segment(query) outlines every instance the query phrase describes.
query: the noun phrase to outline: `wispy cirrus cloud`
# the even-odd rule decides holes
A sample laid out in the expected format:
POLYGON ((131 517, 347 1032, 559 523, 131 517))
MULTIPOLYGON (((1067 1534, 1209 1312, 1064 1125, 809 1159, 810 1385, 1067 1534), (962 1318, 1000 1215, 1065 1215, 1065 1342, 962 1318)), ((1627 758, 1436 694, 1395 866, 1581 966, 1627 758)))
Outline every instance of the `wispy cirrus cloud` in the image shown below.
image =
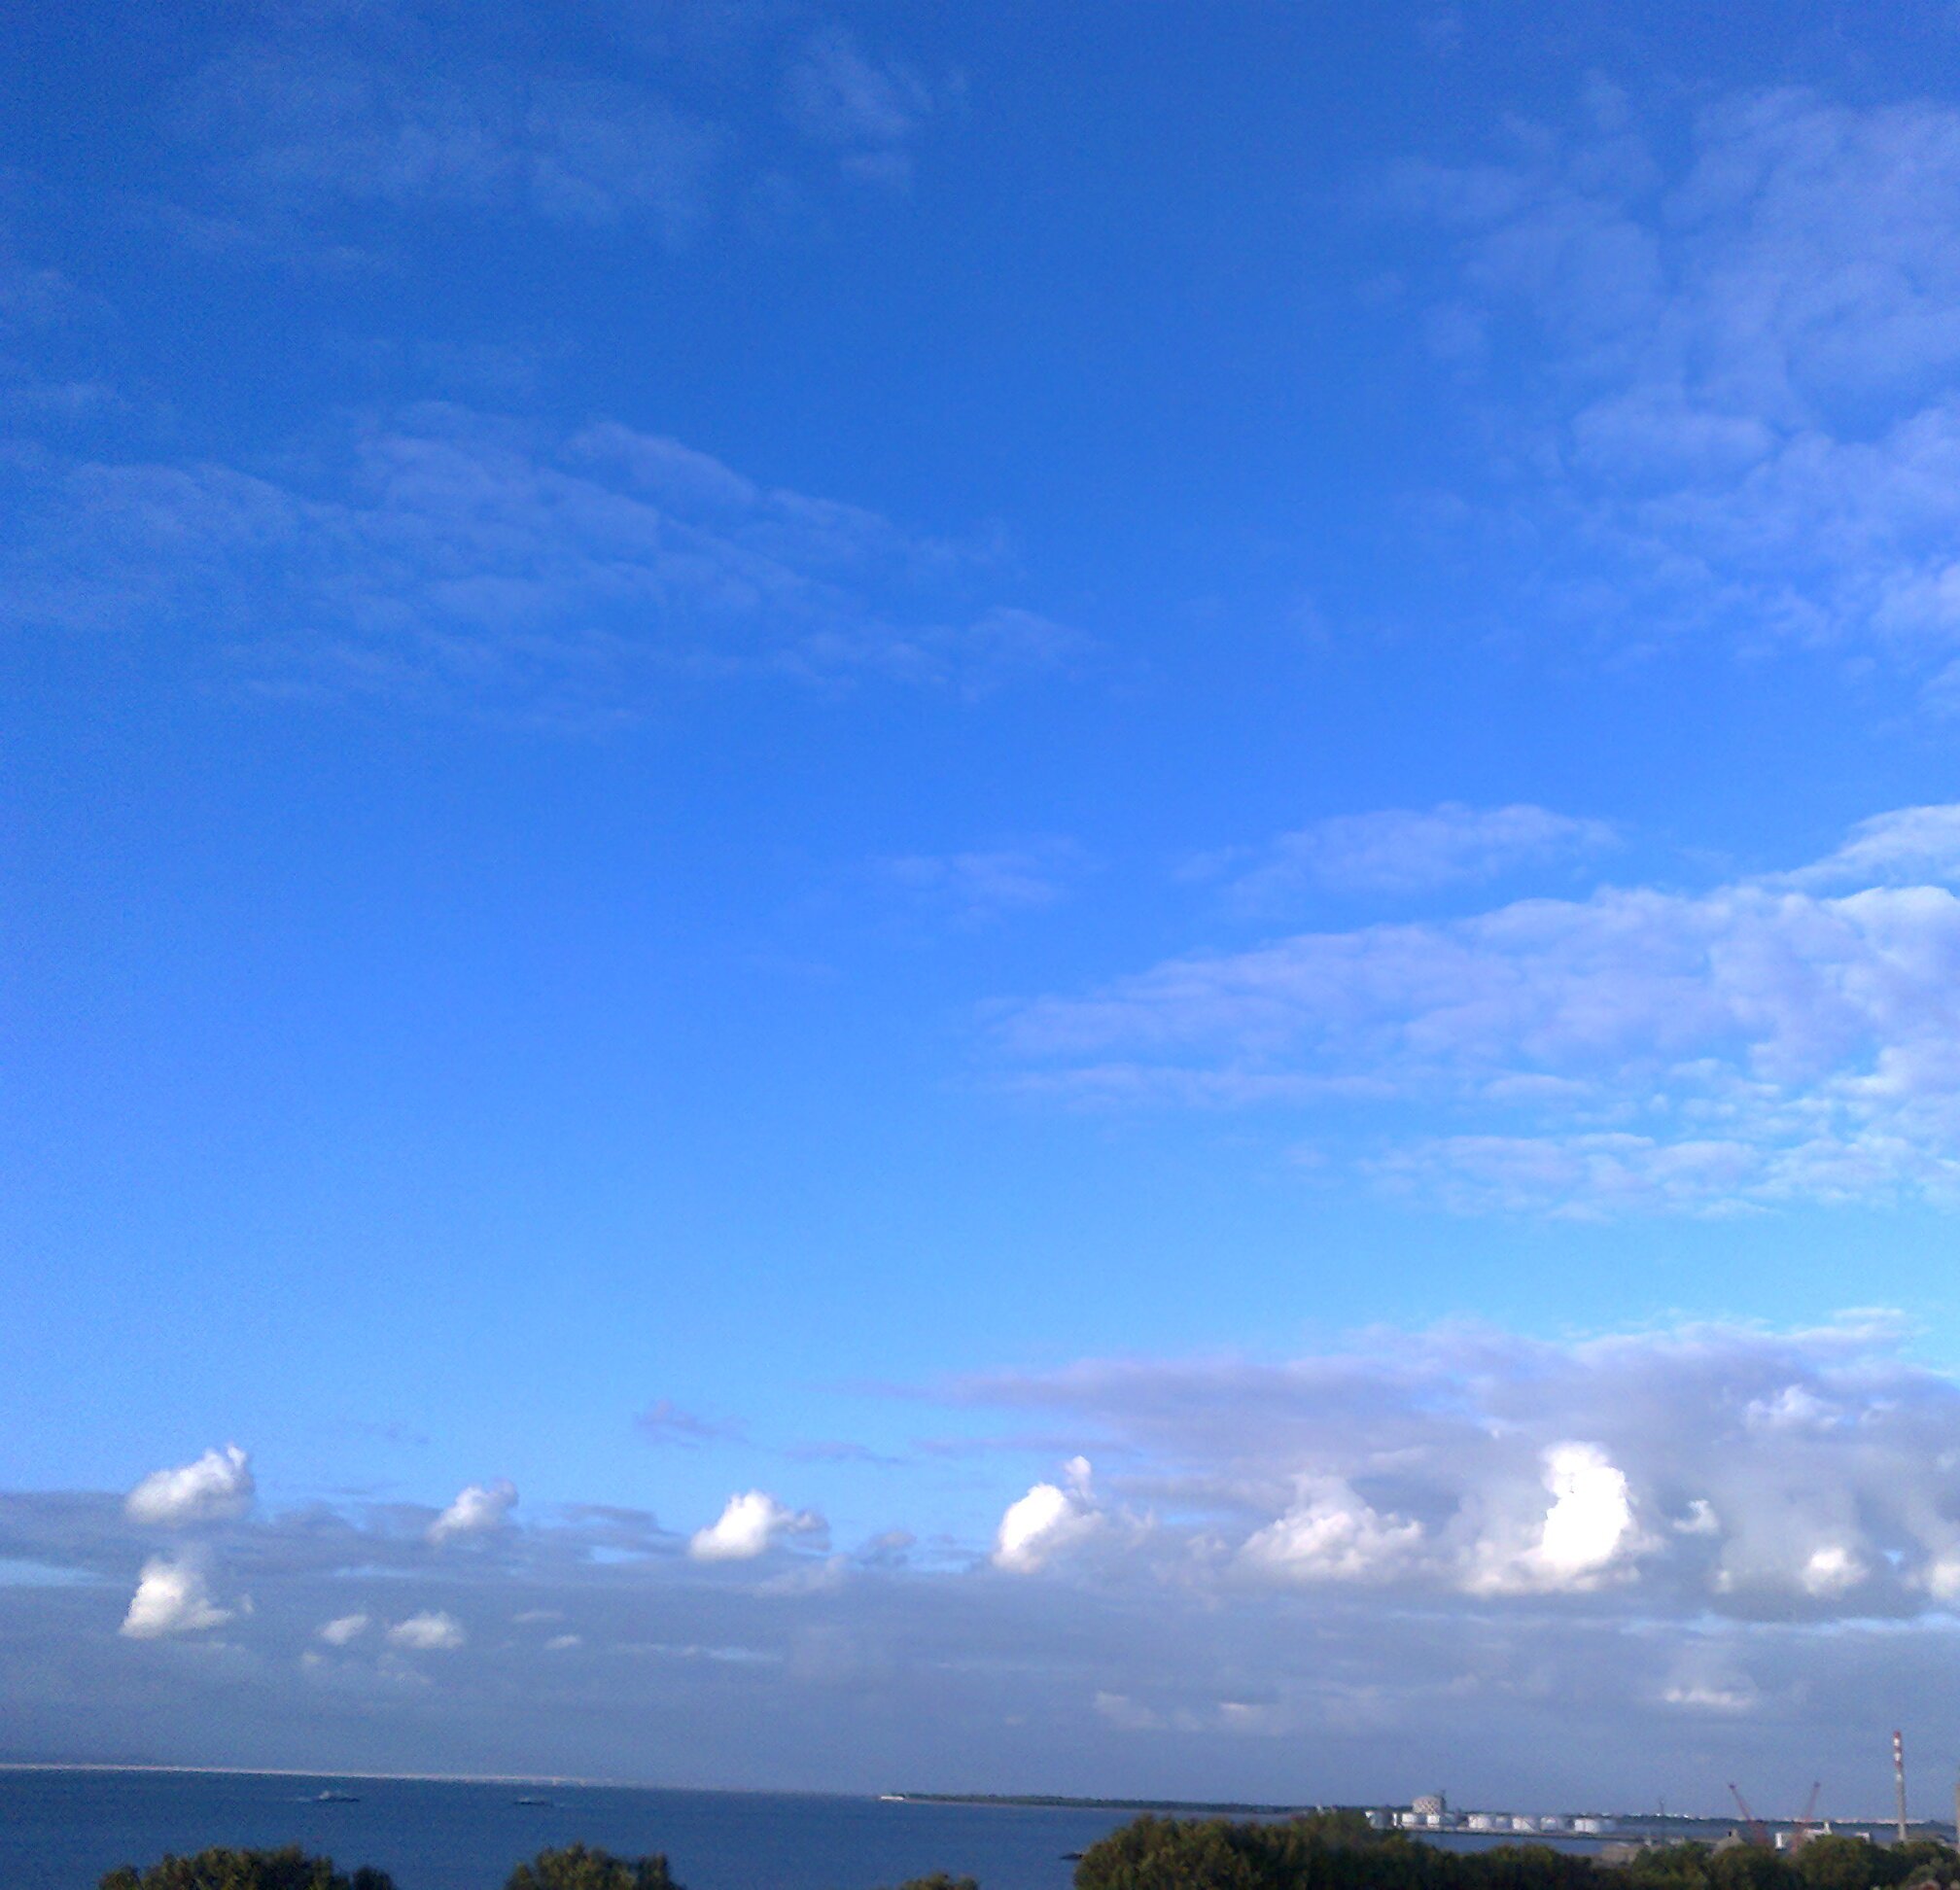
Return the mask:
POLYGON ((1960 416, 1949 388, 1960 337, 1960 112, 1940 102, 1850 107, 1800 88, 1745 92, 1705 104, 1691 120, 1680 161, 1662 155, 1669 140, 1607 84, 1592 84, 1581 129, 1517 128, 1512 156, 1475 166, 1405 165, 1388 180, 1387 199, 1447 234, 1445 273, 1424 278, 1432 346, 1473 393, 1512 472, 1508 495, 1492 503, 1528 515, 1540 600, 1565 614, 1641 641, 1669 626, 1714 628, 1745 645, 1785 637, 1882 649, 1920 676, 1943 674, 1960 640, 1960 579, 1953 564, 1960 416))
POLYGON ((871 511, 756 483, 676 441, 602 422, 566 436, 447 405, 428 404, 359 424, 277 476, 213 464, 65 462, 41 454, 15 468, 18 503, 0 543, 0 589, 15 619, 76 629, 192 633, 263 690, 361 697, 575 723, 636 717, 683 680, 770 675, 824 684, 861 677, 979 693, 1018 674, 1068 664, 1088 647, 1081 635, 1017 607, 975 601, 988 560, 967 546, 912 537, 871 511))
POLYGON ((1031 1084, 1111 1102, 1176 1102, 1377 1112, 1376 1143, 1322 1141, 1390 1185, 1414 1188, 1457 1207, 1578 1210, 1729 1208, 1802 1199, 1839 1200, 1919 1193, 1949 1197, 1960 1184, 1959 909, 1944 841, 1951 811, 1918 808, 1865 823, 1844 847, 1811 868, 1693 892, 1607 887, 1583 899, 1522 899, 1459 920, 1299 934, 1246 951, 1177 958, 1082 995, 1042 998, 1009 1008, 998 1021, 999 1044, 1031 1084))
POLYGON ((763 12, 667 11, 662 22, 592 19, 589 44, 543 65, 512 47, 547 25, 519 4, 496 26, 463 24, 437 9, 254 10, 236 36, 167 99, 167 130, 192 162, 197 202, 169 204, 165 222, 202 246, 276 242, 301 253, 339 241, 361 256, 384 250, 401 235, 376 218, 524 217, 551 227, 646 232, 670 250, 690 242, 753 194, 801 196, 834 163, 845 177, 901 189, 912 179, 913 148, 935 104, 934 88, 903 58, 864 45, 835 22, 773 19, 763 12), (777 92, 778 113, 738 110, 746 89, 729 79, 746 68, 759 93, 777 92), (782 118, 806 148, 784 147, 782 118))
POLYGON ((708 1418, 666 1398, 656 1400, 635 1418, 635 1427, 651 1443, 694 1448, 711 1443, 747 1441, 747 1426, 739 1421, 708 1418))
POLYGON ((1062 900, 1084 870, 1083 851, 1072 842, 1058 837, 1044 837, 1019 844, 935 854, 892 855, 875 863, 874 873, 882 885, 911 907, 945 918, 958 926, 985 926, 1015 914, 1043 910, 1062 900))
POLYGON ((1910 806, 1859 822, 1841 845, 1817 861, 1769 882, 1810 890, 1842 890, 1872 886, 1924 885, 1960 885, 1960 805, 1910 806))
POLYGON ((793 122, 811 138, 837 148, 845 174, 889 187, 901 188, 911 181, 912 162, 908 146, 934 106, 933 92, 922 76, 905 61, 868 57, 851 35, 834 24, 813 33, 788 67, 785 88, 787 107, 793 122))
POLYGON ((681 243, 708 218, 710 183, 725 140, 718 128, 647 88, 597 76, 545 76, 480 60, 447 62, 433 70, 426 58, 317 37, 241 44, 207 65, 178 103, 177 131, 207 155, 225 197, 289 215, 384 205, 400 209, 525 212, 556 223, 590 225, 644 221, 669 245, 681 243))
POLYGON ((1568 816, 1529 803, 1482 808, 1449 801, 1428 809, 1392 809, 1328 817, 1284 834, 1261 848, 1229 850, 1193 863, 1191 877, 1218 880, 1234 906, 1256 915, 1284 911, 1316 892, 1405 896, 1454 886, 1487 882, 1516 870, 1582 858, 1615 846, 1619 835, 1609 822, 1568 816))

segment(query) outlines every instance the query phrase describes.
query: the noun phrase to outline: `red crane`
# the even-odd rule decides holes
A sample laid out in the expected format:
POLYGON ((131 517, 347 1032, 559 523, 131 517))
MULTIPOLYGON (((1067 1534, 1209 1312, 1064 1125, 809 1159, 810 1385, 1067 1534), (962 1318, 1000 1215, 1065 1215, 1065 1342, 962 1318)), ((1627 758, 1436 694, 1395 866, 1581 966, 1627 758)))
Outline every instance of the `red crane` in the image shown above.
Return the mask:
POLYGON ((1788 1848, 1794 1853, 1799 1850, 1814 1836, 1818 1820, 1815 1815, 1821 1790, 1821 1780, 1813 1784, 1802 1814, 1796 1820, 1788 1848))
POLYGON ((1752 1810, 1735 1784, 1731 1781, 1729 1788, 1738 1806, 1749 1832, 1749 1841, 1763 1848, 1771 1848, 1771 1840, 1767 1826, 1752 1810))

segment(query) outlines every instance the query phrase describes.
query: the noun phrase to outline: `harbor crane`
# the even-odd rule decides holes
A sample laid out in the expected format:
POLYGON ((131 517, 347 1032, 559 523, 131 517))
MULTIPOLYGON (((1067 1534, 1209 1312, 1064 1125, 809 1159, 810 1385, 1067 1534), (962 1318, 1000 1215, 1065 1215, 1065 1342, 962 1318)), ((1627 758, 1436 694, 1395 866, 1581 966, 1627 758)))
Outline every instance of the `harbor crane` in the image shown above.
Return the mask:
POLYGON ((1767 1825, 1753 1811, 1735 1782, 1731 1781, 1729 1788, 1737 1804, 1749 1834, 1749 1841, 1760 1847, 1768 1849, 1771 1847, 1771 1840, 1767 1825))
MULTIPOLYGON (((1817 1825, 1816 1810, 1822 1787, 1821 1780, 1813 1783, 1802 1812, 1793 1821, 1787 1847, 1792 1852, 1799 1850, 1815 1833, 1817 1825)), ((1737 1786, 1732 1781, 1729 1788, 1741 1813, 1750 1842, 1765 1849, 1774 1848, 1774 1838, 1768 1824, 1755 1813, 1737 1786)))

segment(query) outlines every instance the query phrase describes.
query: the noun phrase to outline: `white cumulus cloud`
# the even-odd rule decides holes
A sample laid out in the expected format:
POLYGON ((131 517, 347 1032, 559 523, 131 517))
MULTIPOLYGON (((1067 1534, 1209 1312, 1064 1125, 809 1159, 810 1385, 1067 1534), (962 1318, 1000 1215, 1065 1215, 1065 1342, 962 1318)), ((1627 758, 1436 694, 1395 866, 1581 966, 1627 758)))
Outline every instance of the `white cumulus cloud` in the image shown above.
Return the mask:
POLYGON ((821 1535, 826 1526, 822 1518, 814 1512, 790 1510, 768 1492, 753 1489, 730 1497, 719 1519, 692 1534, 686 1553, 698 1561, 752 1560, 789 1536, 821 1535))
POLYGON ((368 1614, 358 1612, 329 1620, 316 1630, 317 1637, 332 1646, 343 1647, 360 1637, 371 1624, 368 1614))
POLYGON ((1551 1592, 1590 1589, 1626 1568, 1626 1559, 1644 1548, 1628 1478, 1596 1444, 1559 1443, 1543 1452, 1544 1487, 1553 1499, 1531 1542, 1515 1552, 1500 1539, 1484 1539, 1473 1552, 1467 1586, 1480 1592, 1551 1592))
POLYGON ((1331 1605, 1362 1606, 1378 1588, 1423 1594, 1442 1611, 1500 1610, 1551 1594, 1597 1618, 1783 1621, 1920 1616, 1960 1594, 1960 1383, 1905 1357, 1897 1328, 1868 1317, 1797 1334, 1704 1326, 1552 1345, 1478 1328, 1394 1333, 1288 1362, 1091 1360, 1044 1374, 1009 1374, 967 1382, 961 1395, 1110 1440, 1125 1466, 1116 1493, 1150 1497, 1151 1527, 1134 1530, 1089 1494, 1086 1476, 1038 1485, 1008 1509, 996 1541, 996 1565, 1022 1572, 1092 1567, 1097 1583, 1133 1581, 1243 1595, 1252 1582, 1320 1588, 1331 1605), (1833 1413, 1832 1422, 1762 1423, 1761 1411, 1833 1413))
POLYGON ((394 1625, 387 1631, 387 1639, 391 1645, 415 1651, 453 1651, 466 1645, 467 1634, 461 1623, 445 1611, 430 1610, 416 1613, 394 1625))
POLYGON ((1298 1501, 1245 1541, 1239 1555, 1245 1564, 1293 1581, 1372 1581, 1387 1579, 1408 1569, 1424 1545, 1422 1525, 1415 1520, 1384 1516, 1361 1499, 1343 1478, 1303 1478, 1298 1501))
POLYGON ((213 1599, 203 1565, 193 1558, 155 1558, 146 1562, 119 1632, 131 1639, 154 1639, 216 1628, 232 1619, 238 1610, 220 1606, 213 1599))
POLYGON ((1008 1507, 998 1524, 992 1559, 996 1566, 1016 1573, 1032 1573, 1055 1558, 1100 1534, 1107 1523, 1091 1488, 1092 1465, 1079 1454, 1066 1465, 1066 1487, 1045 1482, 1037 1484, 1008 1507))
POLYGON ((247 1452, 232 1443, 220 1450, 214 1448, 190 1464, 158 1470, 143 1479, 129 1493, 123 1506, 131 1522, 173 1528, 205 1522, 231 1520, 246 1514, 254 1497, 255 1486, 247 1452))
POLYGON ((1853 1548, 1841 1543, 1831 1543, 1814 1550, 1804 1563, 1801 1583, 1808 1593, 1823 1598, 1831 1598, 1847 1593, 1866 1580, 1869 1572, 1863 1559, 1853 1548))
POLYGON ((455 1538, 489 1533, 502 1526, 518 1500, 517 1489, 508 1480, 499 1480, 491 1484, 466 1486, 427 1530, 430 1542, 438 1545, 455 1538))

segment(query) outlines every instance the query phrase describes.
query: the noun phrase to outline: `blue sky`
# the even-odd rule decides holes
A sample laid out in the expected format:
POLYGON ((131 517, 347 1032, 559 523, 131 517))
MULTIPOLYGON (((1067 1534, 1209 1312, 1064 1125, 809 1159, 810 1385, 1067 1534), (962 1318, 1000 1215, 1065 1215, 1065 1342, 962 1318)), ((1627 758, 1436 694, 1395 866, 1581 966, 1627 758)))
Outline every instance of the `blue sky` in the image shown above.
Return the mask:
POLYGON ((1960 1365, 1950 1254, 1960 1172, 1960 18, 1949 7, 1210 6, 289 5, 13 16, 0 67, 0 614, 5 616, 5 1371, 0 1373, 0 1755, 567 1770, 691 1782, 1396 1796, 1431 1784, 1597 1797, 1632 1764, 1674 1802, 1747 1762, 1799 1797, 1822 1728, 1870 1719, 1873 1795, 1891 1724, 1938 1714, 1960 1595, 1960 1365))

